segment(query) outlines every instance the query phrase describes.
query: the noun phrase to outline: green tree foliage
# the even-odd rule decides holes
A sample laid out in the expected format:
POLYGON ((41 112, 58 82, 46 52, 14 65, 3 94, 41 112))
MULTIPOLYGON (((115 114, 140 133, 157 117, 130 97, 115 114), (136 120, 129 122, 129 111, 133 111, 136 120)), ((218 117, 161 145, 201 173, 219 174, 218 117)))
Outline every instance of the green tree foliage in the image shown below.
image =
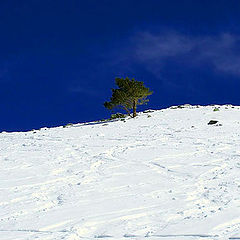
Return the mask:
POLYGON ((112 110, 116 108, 124 109, 131 117, 136 117, 137 113, 136 112, 137 106, 140 105, 146 104, 149 100, 146 98, 154 92, 151 91, 145 87, 143 82, 138 81, 134 79, 135 78, 131 79, 127 78, 117 78, 116 77, 115 82, 118 87, 117 89, 112 89, 112 94, 111 98, 109 102, 105 102, 104 105, 107 109, 112 110), (133 113, 131 115, 131 111, 132 109, 133 113))

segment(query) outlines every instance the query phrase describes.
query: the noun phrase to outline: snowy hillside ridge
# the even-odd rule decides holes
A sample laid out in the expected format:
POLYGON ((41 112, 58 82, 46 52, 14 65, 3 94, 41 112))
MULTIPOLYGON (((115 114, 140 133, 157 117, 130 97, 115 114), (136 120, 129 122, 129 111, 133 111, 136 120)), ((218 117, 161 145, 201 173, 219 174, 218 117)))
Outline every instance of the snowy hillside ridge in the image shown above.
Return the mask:
POLYGON ((200 106, 183 105, 161 110, 142 111, 136 118, 129 118, 125 121, 118 120, 75 124, 67 127, 45 128, 28 132, 0 133, 0 240, 26 240, 39 239, 43 240, 114 239, 187 239, 240 239, 240 107, 228 105, 200 106), (212 120, 219 121, 212 125, 207 124, 212 120))

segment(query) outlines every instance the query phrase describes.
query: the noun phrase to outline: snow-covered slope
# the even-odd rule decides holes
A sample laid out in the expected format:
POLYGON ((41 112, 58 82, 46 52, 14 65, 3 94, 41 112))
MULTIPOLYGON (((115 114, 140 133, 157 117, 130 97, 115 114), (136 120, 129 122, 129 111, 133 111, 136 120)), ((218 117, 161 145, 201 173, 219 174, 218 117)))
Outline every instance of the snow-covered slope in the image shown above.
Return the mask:
POLYGON ((28 132, 0 134, 0 240, 25 240, 29 239, 54 240, 64 239, 69 240, 102 238, 114 239, 240 239, 240 107, 220 106, 220 111, 213 111, 214 106, 200 107, 189 106, 182 109, 167 109, 141 114, 135 119, 102 123, 77 124, 66 128, 61 127, 28 132), (219 120, 219 125, 208 125, 209 120, 219 120))

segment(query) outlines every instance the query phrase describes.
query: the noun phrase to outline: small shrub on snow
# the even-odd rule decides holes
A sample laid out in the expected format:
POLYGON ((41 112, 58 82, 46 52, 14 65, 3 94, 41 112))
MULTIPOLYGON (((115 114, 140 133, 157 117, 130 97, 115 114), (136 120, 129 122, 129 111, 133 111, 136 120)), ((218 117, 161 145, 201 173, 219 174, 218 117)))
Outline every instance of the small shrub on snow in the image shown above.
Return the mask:
POLYGON ((74 124, 71 123, 69 123, 65 125, 62 127, 64 128, 70 127, 74 124))
POLYGON ((117 114, 112 114, 110 118, 112 121, 114 119, 125 118, 125 115, 121 113, 115 113, 117 114))

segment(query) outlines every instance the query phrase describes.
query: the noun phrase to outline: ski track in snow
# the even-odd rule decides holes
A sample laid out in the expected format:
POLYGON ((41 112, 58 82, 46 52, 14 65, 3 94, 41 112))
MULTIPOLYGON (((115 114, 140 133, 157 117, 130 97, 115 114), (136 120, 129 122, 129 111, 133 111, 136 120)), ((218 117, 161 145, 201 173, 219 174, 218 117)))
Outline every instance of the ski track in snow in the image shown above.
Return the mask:
POLYGON ((112 239, 221 239, 240 239, 240 107, 225 105, 219 107, 221 111, 213 112, 214 106, 200 107, 189 106, 182 109, 168 109, 139 114, 136 119, 98 123, 77 124, 66 128, 59 127, 50 129, 46 128, 29 132, 9 133, 4 132, 0 134, 0 240, 26 240, 39 239, 43 240, 112 239), (210 119, 217 119, 223 126, 207 125, 210 119))

